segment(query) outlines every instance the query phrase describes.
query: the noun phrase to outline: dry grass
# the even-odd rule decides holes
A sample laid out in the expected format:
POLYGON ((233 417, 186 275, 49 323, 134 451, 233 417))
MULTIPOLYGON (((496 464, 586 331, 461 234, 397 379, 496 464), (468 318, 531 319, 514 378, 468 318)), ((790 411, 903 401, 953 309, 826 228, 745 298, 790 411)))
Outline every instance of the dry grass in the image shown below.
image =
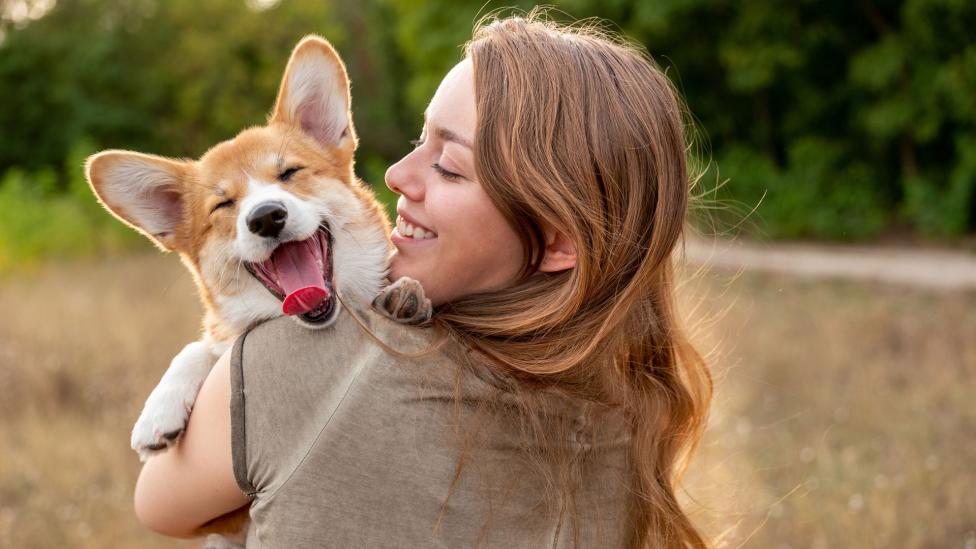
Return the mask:
POLYGON ((802 281, 786 277, 746 275, 721 279, 714 274, 699 285, 714 298, 700 305, 709 312, 727 307, 727 313, 712 322, 705 338, 717 342, 716 395, 710 430, 690 474, 689 487, 700 523, 713 533, 725 533, 721 547, 811 548, 976 548, 976 337, 976 293, 930 293, 862 283, 802 281))
MULTIPOLYGON (((746 275, 734 278, 712 275, 699 278, 688 293, 703 296, 696 314, 705 339, 715 346, 717 389, 712 425, 688 479, 695 517, 712 534, 724 533, 723 545, 767 548, 818 547, 976 548, 976 338, 976 294, 935 294, 849 283, 805 282, 787 278, 746 275)), ((0 547, 178 547, 184 545, 144 531, 133 518, 130 495, 140 464, 128 446, 128 432, 145 399, 174 353, 195 337, 199 312, 190 280, 174 257, 140 256, 105 263, 62 265, 0 281, 0 406, 0 547)))
POLYGON ((77 264, 55 266, 0 282, 0 365, 0 535, 0 547, 50 548, 161 547, 181 546, 143 529, 133 516, 131 497, 140 462, 128 446, 129 433, 147 394, 153 388, 173 355, 197 336, 199 310, 190 278, 175 257, 140 256, 113 261, 109 264, 77 264))

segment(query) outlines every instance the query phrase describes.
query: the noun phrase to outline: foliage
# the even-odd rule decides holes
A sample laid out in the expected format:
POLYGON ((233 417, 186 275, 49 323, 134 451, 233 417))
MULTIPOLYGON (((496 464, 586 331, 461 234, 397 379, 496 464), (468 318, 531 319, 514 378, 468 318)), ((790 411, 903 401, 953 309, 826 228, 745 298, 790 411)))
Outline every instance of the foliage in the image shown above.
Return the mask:
MULTIPOLYGON (((932 237, 951 238, 976 230, 976 34, 976 4, 966 0, 866 0, 862 2, 683 0, 560 0, 552 16, 562 20, 595 16, 647 48, 684 94, 701 140, 698 148, 713 168, 704 181, 729 182, 714 192, 716 198, 758 208, 759 230, 771 236, 864 239, 898 224, 932 237)), ((24 23, 0 19, 0 164, 5 200, 47 201, 66 209, 80 164, 65 165, 73 146, 88 137, 96 148, 118 147, 175 156, 197 157, 211 145, 263 120, 271 105, 288 52, 302 35, 313 32, 327 36, 345 58, 353 84, 354 114, 361 139, 360 166, 369 181, 379 184, 385 167, 408 150, 407 141, 418 133, 424 108, 443 74, 459 60, 476 18, 503 6, 530 7, 530 2, 402 0, 263 1, 223 0, 61 0, 42 18, 24 23)), ((5 246, 20 238, 4 232, 0 237, 5 246)))
POLYGON ((9 169, 0 182, 0 230, 0 273, 18 265, 29 263, 37 257, 85 257, 100 253, 129 248, 145 240, 112 218, 96 203, 80 168, 85 157, 95 150, 82 142, 69 150, 66 189, 60 191, 57 173, 52 168, 42 168, 32 173, 16 168, 9 169))
MULTIPOLYGON (((815 138, 804 138, 793 143, 787 153, 787 167, 779 168, 768 158, 747 147, 733 146, 721 157, 705 177, 706 181, 728 177, 739 196, 756 197, 756 204, 745 204, 751 209, 755 209, 760 220, 766 227, 774 228, 779 236, 798 238, 815 236, 851 240, 875 234, 883 228, 887 216, 882 206, 884 200, 871 185, 873 173, 869 164, 845 161, 847 155, 840 145, 815 138)), ((742 206, 716 215, 727 217, 724 222, 733 225, 742 214, 742 206)))

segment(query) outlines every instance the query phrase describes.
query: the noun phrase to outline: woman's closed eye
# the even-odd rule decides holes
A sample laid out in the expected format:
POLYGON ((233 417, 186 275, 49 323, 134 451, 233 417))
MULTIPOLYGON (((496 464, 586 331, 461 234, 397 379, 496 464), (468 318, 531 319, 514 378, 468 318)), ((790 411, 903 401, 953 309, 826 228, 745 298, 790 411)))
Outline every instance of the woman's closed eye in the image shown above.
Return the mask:
POLYGON ((443 168, 439 163, 435 162, 431 166, 440 176, 449 181, 456 181, 463 178, 463 176, 459 174, 449 171, 443 168))
MULTIPOLYGON (((450 181, 455 181, 466 178, 462 175, 448 170, 441 166, 439 162, 435 162, 431 164, 431 168, 435 170, 443 179, 450 181)), ((409 140, 409 143, 416 149, 427 143, 423 135, 418 139, 409 140)))

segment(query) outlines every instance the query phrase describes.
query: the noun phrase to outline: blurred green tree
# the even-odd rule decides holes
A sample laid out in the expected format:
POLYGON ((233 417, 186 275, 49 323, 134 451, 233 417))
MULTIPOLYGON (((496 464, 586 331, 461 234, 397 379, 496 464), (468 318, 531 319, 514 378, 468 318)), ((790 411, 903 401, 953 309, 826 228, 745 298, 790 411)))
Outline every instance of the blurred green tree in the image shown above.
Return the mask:
POLYGON ((247 125, 260 123, 270 107, 289 51, 305 29, 315 29, 342 45, 347 36, 331 11, 309 3, 291 3, 271 18, 269 12, 244 9, 241 0, 166 0, 74 0, 59 2, 47 16, 22 29, 10 31, 0 49, 0 85, 6 97, 0 113, 0 169, 15 165, 31 168, 60 164, 74 142, 89 136, 101 146, 138 149, 173 156, 198 156, 211 144, 230 137, 247 125))

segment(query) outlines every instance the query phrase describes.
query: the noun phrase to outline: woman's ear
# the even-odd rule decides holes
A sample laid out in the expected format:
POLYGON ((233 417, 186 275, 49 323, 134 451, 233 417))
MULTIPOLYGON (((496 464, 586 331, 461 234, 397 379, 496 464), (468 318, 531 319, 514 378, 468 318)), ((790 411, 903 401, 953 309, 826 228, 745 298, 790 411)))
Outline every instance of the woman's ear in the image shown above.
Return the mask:
POLYGON ((553 273, 571 269, 575 267, 577 258, 576 248, 573 242, 562 232, 550 227, 544 228, 545 242, 544 254, 539 269, 540 272, 546 272, 553 273))

